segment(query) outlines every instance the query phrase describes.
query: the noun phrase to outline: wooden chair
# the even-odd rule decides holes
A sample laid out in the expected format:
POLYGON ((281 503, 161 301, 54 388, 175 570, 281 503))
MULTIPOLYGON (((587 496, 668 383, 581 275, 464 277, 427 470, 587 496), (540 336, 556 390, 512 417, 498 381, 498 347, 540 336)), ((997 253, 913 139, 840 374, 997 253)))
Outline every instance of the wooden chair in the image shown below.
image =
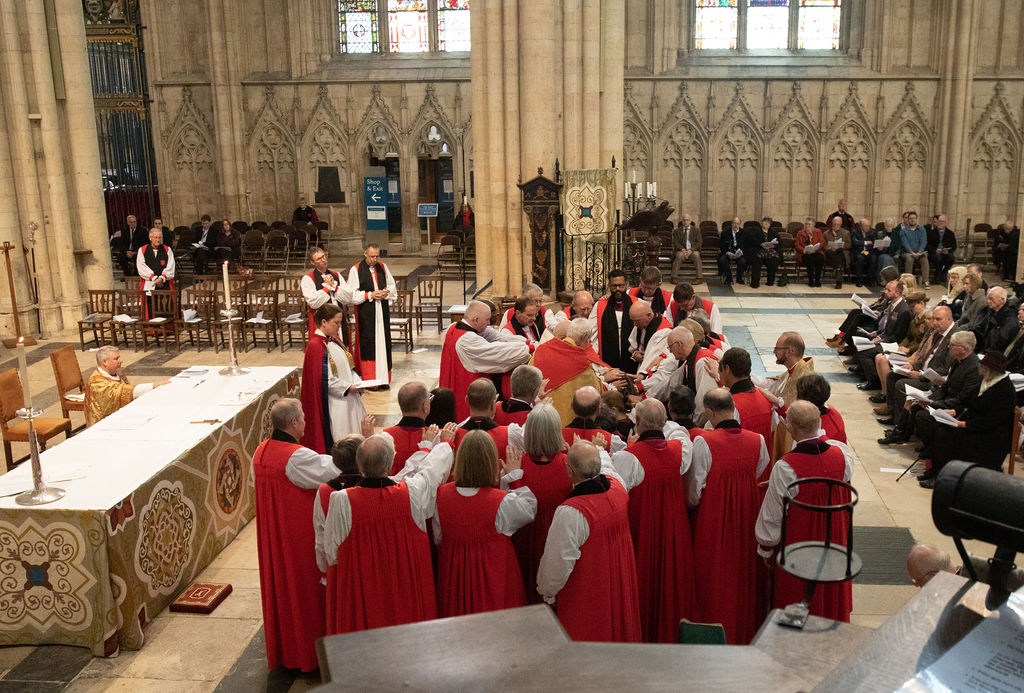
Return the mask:
POLYGON ((213 328, 217 317, 216 296, 216 291, 211 289, 199 290, 191 289, 188 294, 188 304, 182 303, 183 315, 180 329, 187 334, 190 345, 196 346, 197 352, 201 352, 203 334, 205 332, 207 340, 214 349, 219 352, 219 342, 213 338, 213 328), (187 308, 195 311, 195 315, 188 318, 184 318, 184 311, 187 308))
POLYGON ((413 303, 414 291, 408 290, 399 290, 397 299, 391 307, 390 312, 390 324, 392 335, 392 342, 402 341, 405 346, 405 353, 411 352, 413 345, 413 339, 412 326, 414 318, 413 311, 413 303))
MULTIPOLYGON (((288 253, 285 270, 301 270, 305 264, 305 260, 309 241, 309 233, 306 227, 297 228, 285 227, 283 230, 288 237, 288 253)), ((312 228, 315 234, 315 227, 307 227, 312 228)))
MULTIPOLYGON (((114 346, 119 346, 118 333, 122 335, 124 346, 128 345, 130 333, 132 349, 138 350, 139 339, 144 336, 144 329, 142 323, 146 296, 144 291, 136 290, 117 290, 117 316, 127 316, 127 319, 118 320, 116 316, 111 322, 111 333, 114 346)), ((146 344, 143 340, 143 349, 146 344)))
POLYGON ((92 339, 98 347, 106 343, 105 335, 113 317, 116 304, 116 292, 112 290, 89 290, 88 313, 83 319, 78 321, 78 326, 82 351, 85 351, 84 331, 92 331, 92 339))
POLYGON ((302 338, 301 345, 304 350, 308 339, 308 322, 307 305, 300 291, 296 289, 284 291, 278 302, 278 317, 277 324, 279 332, 279 342, 282 353, 288 345, 288 347, 295 343, 293 336, 297 331, 302 338), (287 344, 284 338, 287 333, 287 344))
POLYGON ((162 337, 165 352, 169 352, 169 342, 172 337, 175 342, 176 350, 180 351, 181 347, 180 343, 181 319, 178 308, 178 298, 176 292, 171 291, 155 290, 147 297, 149 305, 149 317, 144 324, 143 337, 144 351, 148 345, 148 339, 151 335, 157 344, 162 337))
POLYGON ((264 245, 265 241, 263 232, 256 228, 252 228, 245 233, 242 242, 242 261, 244 265, 255 270, 262 270, 262 265, 264 257, 264 245))
POLYGON ((301 281, 304 275, 297 276, 281 276, 277 278, 278 281, 277 286, 278 290, 284 293, 301 291, 301 281))
POLYGON ((221 279, 221 275, 215 274, 206 274, 204 275, 196 275, 194 278, 192 288, 198 290, 218 290, 221 279))
MULTIPOLYGON (((28 422, 16 417, 16 412, 25 406, 23 389, 17 369, 12 368, 0 373, 0 433, 2 433, 7 469, 11 469, 15 465, 11 442, 28 442, 28 422)), ((47 441, 62 432, 68 437, 71 435, 71 422, 69 418, 37 417, 33 422, 40 451, 45 450, 47 441)))
MULTIPOLYGON (((245 321, 249 317, 246 302, 246 293, 232 291, 230 308, 236 312, 234 320, 236 328, 235 339, 240 340, 239 351, 245 352, 247 348, 244 332, 245 321)), ((217 337, 222 345, 228 347, 228 324, 225 317, 220 312, 225 309, 225 296, 223 291, 217 291, 215 301, 215 319, 212 324, 213 330, 217 333, 217 337)))
POLYGON ((261 330, 264 334, 267 352, 271 352, 272 346, 278 346, 278 291, 274 290, 265 290, 249 291, 247 295, 247 308, 249 316, 242 324, 243 350, 247 342, 247 336, 251 331, 253 348, 257 347, 257 335, 261 330))
POLYGON ((269 272, 286 272, 289 251, 289 240, 286 234, 280 229, 275 228, 267 234, 264 252, 263 270, 269 272))
MULTIPOLYGON (((53 369, 61 408, 63 416, 70 420, 70 411, 85 411, 84 403, 85 383, 72 345, 67 345, 50 352, 51 365, 53 369)), ((71 432, 82 430, 84 424, 71 432)))
POLYGON ((417 288, 418 298, 416 306, 416 314, 417 330, 422 331, 425 320, 433 320, 436 324, 439 335, 442 329, 442 308, 444 285, 444 277, 438 274, 420 278, 417 288))
POLYGON ((443 273, 447 270, 453 270, 458 273, 464 260, 462 252, 462 240, 458 235, 450 234, 443 237, 438 247, 438 251, 436 256, 438 272, 443 273))

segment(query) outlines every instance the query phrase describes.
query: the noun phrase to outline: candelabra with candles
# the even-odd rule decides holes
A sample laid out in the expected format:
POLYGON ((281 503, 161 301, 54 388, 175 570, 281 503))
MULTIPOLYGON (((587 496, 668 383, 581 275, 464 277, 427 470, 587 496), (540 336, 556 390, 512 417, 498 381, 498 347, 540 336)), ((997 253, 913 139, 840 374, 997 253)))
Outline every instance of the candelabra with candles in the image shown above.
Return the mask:
POLYGON ((251 369, 239 367, 233 334, 235 321, 241 319, 238 315, 238 311, 233 309, 231 299, 228 266, 228 261, 224 261, 222 266, 225 297, 225 310, 220 312, 227 324, 230 358, 229 365, 219 371, 220 374, 234 376, 249 373, 251 369))
POLYGON ((657 199, 657 183, 649 181, 642 181, 638 183, 636 179, 636 171, 632 171, 632 181, 626 181, 624 185, 625 194, 624 197, 624 212, 627 219, 631 216, 644 209, 653 205, 657 199))
POLYGON ((33 419, 42 415, 42 411, 30 406, 17 410, 16 416, 27 421, 29 430, 28 432, 33 488, 20 494, 15 497, 15 502, 20 505, 32 506, 50 503, 60 499, 65 495, 65 490, 60 488, 47 486, 43 480, 38 443, 33 423, 33 419))

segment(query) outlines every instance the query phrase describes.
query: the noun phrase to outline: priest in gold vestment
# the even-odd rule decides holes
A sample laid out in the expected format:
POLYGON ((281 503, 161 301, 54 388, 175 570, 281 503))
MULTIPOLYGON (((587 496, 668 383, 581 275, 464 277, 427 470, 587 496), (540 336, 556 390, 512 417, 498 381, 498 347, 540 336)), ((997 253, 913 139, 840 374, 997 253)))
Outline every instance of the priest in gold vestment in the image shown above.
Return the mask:
POLYGON ((116 347, 107 345, 100 348, 96 353, 97 369, 90 377, 87 383, 85 395, 85 409, 86 425, 91 426, 154 388, 169 383, 170 380, 134 385, 130 384, 124 374, 119 351, 116 347))

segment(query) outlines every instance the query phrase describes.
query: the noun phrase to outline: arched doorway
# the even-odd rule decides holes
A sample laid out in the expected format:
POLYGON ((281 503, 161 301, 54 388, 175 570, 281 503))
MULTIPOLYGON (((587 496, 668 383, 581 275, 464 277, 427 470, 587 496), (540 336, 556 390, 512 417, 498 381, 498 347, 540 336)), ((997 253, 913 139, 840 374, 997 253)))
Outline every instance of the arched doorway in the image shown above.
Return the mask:
POLYGON ((422 243, 437 242, 452 229, 455 211, 455 188, 453 158, 451 145, 444 133, 436 124, 431 123, 424 126, 419 139, 417 148, 418 176, 418 194, 417 203, 438 203, 437 218, 419 218, 422 243))

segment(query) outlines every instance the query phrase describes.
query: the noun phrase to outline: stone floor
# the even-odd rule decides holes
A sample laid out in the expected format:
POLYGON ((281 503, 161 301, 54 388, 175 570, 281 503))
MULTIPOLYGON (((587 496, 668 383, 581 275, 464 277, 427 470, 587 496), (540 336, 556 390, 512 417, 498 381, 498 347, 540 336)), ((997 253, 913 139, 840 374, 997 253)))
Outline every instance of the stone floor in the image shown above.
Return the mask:
MULTIPOLYGON (((147 627, 145 647, 110 659, 92 658, 82 649, 51 647, 0 647, 0 691, 198 691, 305 690, 318 684, 318 677, 299 677, 280 671, 267 676, 263 657, 255 524, 251 522, 228 548, 217 557, 199 579, 233 584, 233 594, 209 616, 162 613, 147 627)), ((914 457, 912 446, 881 448, 875 441, 882 434, 864 394, 860 393, 833 350, 823 345, 850 306, 850 290, 811 289, 802 284, 752 290, 742 285, 724 286, 698 287, 719 305, 731 344, 757 352, 754 369, 766 374, 780 371, 770 352, 781 330, 798 330, 803 334, 817 370, 830 380, 833 390, 832 403, 844 416, 851 445, 858 458, 852 482, 861 496, 854 515, 857 526, 907 528, 916 540, 934 543, 955 554, 952 542, 938 533, 931 522, 930 494, 908 477, 897 485, 897 475, 914 457)), ((414 353, 394 353, 394 381, 391 392, 365 394, 367 409, 378 416, 379 425, 391 425, 399 415, 394 395, 398 385, 412 379, 437 382, 440 337, 436 329, 430 328, 417 335, 414 353)), ((147 353, 122 351, 128 374, 138 383, 158 379, 193 364, 227 364, 228 354, 189 350, 172 355, 151 348, 147 353)), ((904 584, 855 584, 853 623, 876 627, 897 611, 916 591, 908 582, 904 584)), ((66 343, 77 343, 77 333, 68 332, 29 349, 29 379, 35 405, 44 407, 46 415, 60 415, 48 352, 66 343)), ((239 355, 241 365, 301 365, 302 353, 298 348, 268 353, 261 347, 239 355)), ((397 257, 388 262, 395 274, 429 273, 429 258, 397 257)), ((465 303, 461 281, 446 284, 445 303, 465 303)), ((93 352, 75 350, 85 375, 95 364, 93 352)), ((13 352, 0 349, 0 370, 16 366, 13 352)), ((25 446, 14 445, 16 458, 26 454, 25 446)), ((977 553, 991 555, 990 547, 977 546, 977 553)), ((76 427, 83 420, 80 414, 72 413, 76 427)), ((932 288, 931 299, 937 299, 942 290, 932 288)))

